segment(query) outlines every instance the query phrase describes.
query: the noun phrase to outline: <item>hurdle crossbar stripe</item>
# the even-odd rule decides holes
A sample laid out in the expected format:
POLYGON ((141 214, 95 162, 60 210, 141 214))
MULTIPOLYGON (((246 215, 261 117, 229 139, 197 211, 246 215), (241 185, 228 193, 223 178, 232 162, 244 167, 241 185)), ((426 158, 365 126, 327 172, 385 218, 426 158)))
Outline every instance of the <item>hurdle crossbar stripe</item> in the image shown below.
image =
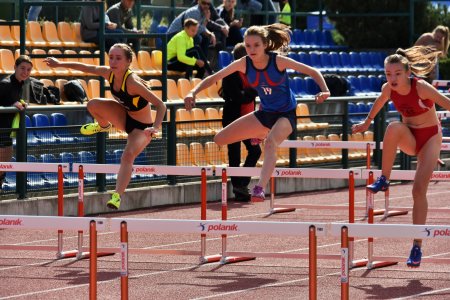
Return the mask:
POLYGON ((341 228, 344 226, 348 227, 348 235, 352 237, 365 238, 373 237, 382 238, 442 238, 450 239, 450 225, 415 225, 393 224, 356 224, 336 223, 332 223, 329 232, 332 236, 339 236, 341 233, 341 228))
POLYGON ((128 232, 152 232, 190 233, 213 234, 262 234, 285 235, 307 235, 309 232, 309 227, 312 225, 316 227, 318 236, 322 236, 326 235, 326 223, 320 223, 283 222, 267 222, 245 221, 214 221, 192 220, 153 219, 117 218, 110 219, 111 231, 119 231, 121 222, 126 222, 128 232))
POLYGON ((69 164, 65 163, 42 163, 20 162, 0 162, 0 171, 7 172, 58 172, 58 166, 62 166, 62 172, 69 172, 69 164))
MULTIPOLYGON (((293 259, 309 259, 309 253, 294 253, 272 252, 257 252, 231 251, 227 251, 226 254, 228 256, 239 256, 243 257, 247 256, 260 257, 282 258, 293 259)), ((317 259, 332 260, 336 260, 340 259, 341 256, 336 254, 317 254, 317 259)))
MULTIPOLYGON (((394 256, 373 256, 373 259, 377 261, 381 260, 385 261, 394 262, 405 261, 409 258, 408 257, 394 256)), ((422 257, 421 260, 422 263, 437 263, 450 264, 450 258, 446 258, 428 257, 422 257)))
POLYGON ((366 149, 369 143, 371 149, 376 149, 376 143, 372 141, 304 141, 288 140, 284 140, 278 147, 291 148, 327 148, 350 149, 366 149))
MULTIPOLYGON (((165 175, 173 175, 196 176, 200 176, 202 169, 206 169, 207 176, 213 175, 212 167, 199 167, 177 166, 171 166, 149 165, 133 165, 133 174, 142 174, 165 175)), ((73 168, 74 172, 78 172, 79 166, 82 165, 85 173, 118 173, 120 165, 116 164, 84 164, 74 163, 73 168)))
MULTIPOLYGON (((414 180, 414 179, 416 172, 415 170, 393 170, 390 177, 390 180, 414 180)), ((450 181, 450 172, 448 171, 434 171, 430 179, 430 180, 439 181, 450 181)), ((381 170, 362 170, 361 179, 368 179, 370 174, 370 172, 372 172, 374 176, 380 176, 381 174, 381 170)))
MULTIPOLYGON (((355 178, 360 179, 361 174, 361 170, 357 169, 334 169, 312 168, 275 168, 272 174, 272 177, 284 177, 307 178, 319 178, 342 179, 348 179, 349 172, 353 170, 355 178)), ((216 171, 220 172, 225 168, 228 176, 260 176, 261 168, 239 167, 217 167, 216 171)))
POLYGON ((91 218, 69 217, 45 216, 34 216, 12 215, 0 215, 0 228, 7 229, 30 229, 71 230, 90 230, 90 221, 96 221, 97 227, 97 231, 106 231, 107 227, 108 219, 104 218, 91 218))
MULTIPOLYGON (((288 208, 309 209, 319 209, 340 210, 349 210, 349 208, 348 204, 346 205, 331 205, 333 204, 328 205, 324 205, 304 204, 276 204, 276 208, 288 208)), ((354 207, 355 211, 356 210, 366 211, 366 207, 354 207)))

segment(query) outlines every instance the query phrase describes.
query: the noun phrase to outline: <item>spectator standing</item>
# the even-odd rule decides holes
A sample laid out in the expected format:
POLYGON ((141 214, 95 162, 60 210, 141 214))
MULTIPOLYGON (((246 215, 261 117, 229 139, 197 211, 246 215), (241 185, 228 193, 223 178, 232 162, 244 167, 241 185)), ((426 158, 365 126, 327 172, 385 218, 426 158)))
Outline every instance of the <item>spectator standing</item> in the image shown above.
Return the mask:
POLYGON ((280 0, 280 4, 281 12, 282 13, 279 18, 279 22, 285 25, 291 26, 291 7, 289 1, 290 0, 280 0))
MULTIPOLYGON (((251 87, 245 75, 240 72, 235 72, 222 79, 222 97, 225 101, 223 112, 223 117, 222 122, 224 128, 239 118, 255 111, 255 99, 257 95, 257 91, 251 87)), ((248 187, 251 177, 231 177, 231 181, 236 201, 241 201, 246 202, 250 201, 250 195, 248 187)), ((255 167, 261 154, 261 149, 259 144, 253 145, 249 139, 242 140, 248 152, 243 167, 255 167)), ((241 141, 227 145, 228 151, 229 167, 239 167, 241 160, 241 141)), ((240 43, 234 47, 233 52, 234 61, 247 55, 244 44, 240 43)))
POLYGON ((194 42, 193 38, 197 33, 199 25, 196 20, 189 18, 184 21, 184 30, 178 33, 171 38, 168 44, 167 49, 168 70, 187 72, 185 77, 189 79, 192 75, 193 69, 197 70, 196 78, 197 77, 202 79, 206 69, 212 75, 212 70, 208 63, 205 55, 202 51, 199 46, 194 46, 194 42))
MULTIPOLYGON (((144 30, 137 30, 133 25, 132 20, 133 14, 132 10, 135 4, 135 0, 121 0, 120 2, 113 5, 106 11, 111 23, 112 22, 117 24, 117 28, 123 30, 124 33, 144 33, 144 30)), ((132 45, 132 49, 137 53, 140 48, 140 40, 137 38, 127 38, 126 43, 132 45)))
MULTIPOLYGON (((14 67, 15 72, 0 81, 0 105, 4 107, 9 107, 13 106, 21 110, 25 109, 28 105, 20 98, 22 98, 24 82, 29 79, 33 65, 31 59, 25 55, 21 55, 16 59, 14 67)), ((12 139, 9 132, 4 132, 0 132, 0 161, 5 162, 11 160, 13 152, 12 139)), ((0 115, 0 128, 11 128, 15 113, 6 113, 0 115)), ((0 190, 6 175, 4 172, 0 172, 0 190)))

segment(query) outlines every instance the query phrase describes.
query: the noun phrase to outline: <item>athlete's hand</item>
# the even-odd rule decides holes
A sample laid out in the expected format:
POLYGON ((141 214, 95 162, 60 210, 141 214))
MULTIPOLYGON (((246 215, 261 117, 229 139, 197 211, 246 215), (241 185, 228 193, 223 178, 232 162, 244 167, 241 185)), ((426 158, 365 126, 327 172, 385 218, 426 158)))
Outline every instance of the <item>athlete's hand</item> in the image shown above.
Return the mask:
POLYGON ((156 138, 156 137, 159 132, 160 131, 156 128, 154 127, 149 127, 144 129, 144 132, 148 138, 156 138))
POLYGON ((195 97, 191 94, 193 93, 189 93, 184 99, 185 106, 186 110, 190 111, 194 106, 195 108, 195 97))
POLYGON ((366 121, 356 124, 355 123, 352 127, 352 133, 364 132, 368 130, 371 122, 369 119, 364 120, 366 121))
POLYGON ((44 61, 49 67, 54 68, 59 66, 60 65, 60 61, 57 59, 53 57, 48 57, 44 59, 44 61))
POLYGON ((323 103, 329 96, 330 98, 330 92, 328 91, 326 92, 319 92, 319 93, 315 95, 315 100, 317 104, 323 103))

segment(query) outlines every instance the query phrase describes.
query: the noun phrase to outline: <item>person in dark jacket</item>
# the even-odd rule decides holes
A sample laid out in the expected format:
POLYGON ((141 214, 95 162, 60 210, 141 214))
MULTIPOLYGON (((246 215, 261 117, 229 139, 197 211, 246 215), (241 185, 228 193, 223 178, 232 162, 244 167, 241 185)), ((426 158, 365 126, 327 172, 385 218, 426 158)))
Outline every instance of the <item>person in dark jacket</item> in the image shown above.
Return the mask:
MULTIPOLYGON (((222 79, 222 96, 225 101, 222 120, 223 128, 242 116, 255 111, 255 100, 257 93, 249 84, 244 73, 236 72, 222 79)), ((236 201, 250 202, 250 195, 248 187, 250 181, 250 177, 231 177, 231 181, 236 201)), ((261 149, 259 145, 252 145, 250 139, 243 141, 248 153, 243 166, 246 167, 255 167, 258 160, 261 155, 261 149)), ((230 167, 239 167, 241 160, 241 142, 237 142, 228 145, 228 158, 230 167)), ((233 54, 234 59, 236 60, 246 55, 245 47, 243 43, 239 43, 234 47, 233 54)))
POLYGON ((232 46, 242 42, 243 38, 240 30, 241 30, 243 19, 237 17, 235 12, 236 0, 223 0, 223 4, 217 7, 217 12, 222 19, 228 24, 229 28, 229 33, 226 39, 226 46, 232 46))
MULTIPOLYGON (((81 14, 80 18, 81 28, 80 28, 82 40, 85 42, 96 43, 98 46, 99 42, 100 14, 100 10, 98 6, 83 6, 81 10, 81 14)), ((117 28, 117 23, 111 22, 108 16, 105 13, 105 33, 123 33, 123 29, 117 28)), ((110 47, 116 43, 123 42, 123 39, 117 38, 105 38, 105 50, 109 51, 110 47)), ((93 0, 99 2, 103 2, 103 0, 93 0)), ((105 6, 106 9, 106 3, 105 6)))
MULTIPOLYGON (((137 30, 133 25, 132 20, 133 14, 132 10, 136 0, 121 0, 120 2, 115 4, 108 9, 106 13, 111 21, 117 24, 117 28, 122 30, 126 33, 144 33, 144 30, 137 30)), ((137 38, 127 38, 125 43, 132 45, 132 49, 136 54, 139 50, 140 46, 140 40, 137 38)))
MULTIPOLYGON (((0 105, 4 107, 9 107, 13 106, 21 110, 25 109, 27 105, 25 101, 21 100, 22 96, 24 83, 30 76, 33 65, 31 59, 25 55, 21 55, 16 59, 14 68, 15 72, 0 81, 0 105)), ((11 161, 13 150, 12 143, 11 132, 2 130, 0 133, 0 161, 2 162, 11 161)), ((15 113, 5 113, 0 115, 0 129, 11 128, 15 113)), ((6 174, 4 172, 0 172, 0 190, 1 188, 6 174)))

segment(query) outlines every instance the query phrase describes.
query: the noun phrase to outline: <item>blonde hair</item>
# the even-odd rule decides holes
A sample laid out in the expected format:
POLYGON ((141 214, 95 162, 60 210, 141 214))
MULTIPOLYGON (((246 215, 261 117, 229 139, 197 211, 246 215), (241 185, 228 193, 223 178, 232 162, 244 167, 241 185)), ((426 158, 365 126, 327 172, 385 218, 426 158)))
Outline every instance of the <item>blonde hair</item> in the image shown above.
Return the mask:
POLYGON ((252 26, 247 29, 244 35, 244 38, 251 35, 255 35, 261 37, 263 43, 267 45, 266 52, 271 51, 277 51, 287 52, 289 47, 291 30, 290 32, 289 26, 278 23, 264 26, 252 26))
POLYGON ((384 65, 391 64, 399 63, 403 65, 406 70, 410 70, 414 75, 423 77, 427 76, 432 72, 436 65, 438 56, 443 52, 437 51, 434 47, 424 46, 415 46, 407 49, 397 49, 396 53, 387 57, 384 62, 384 65))
POLYGON ((443 34, 444 38, 443 39, 443 49, 442 54, 445 56, 447 56, 448 51, 449 47, 449 29, 447 26, 439 25, 433 31, 433 33, 438 32, 442 34, 443 34))

